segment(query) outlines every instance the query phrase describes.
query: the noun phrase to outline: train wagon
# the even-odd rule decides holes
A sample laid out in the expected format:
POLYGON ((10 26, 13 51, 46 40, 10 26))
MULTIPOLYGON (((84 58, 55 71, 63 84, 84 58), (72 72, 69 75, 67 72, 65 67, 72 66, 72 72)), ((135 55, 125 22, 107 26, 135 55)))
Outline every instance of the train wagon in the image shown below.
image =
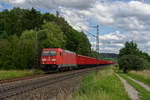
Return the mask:
POLYGON ((77 65, 76 58, 76 54, 73 52, 66 50, 65 50, 58 48, 52 48, 48 49, 43 49, 41 56, 41 69, 45 71, 54 70, 58 70, 70 68, 78 66, 77 65))
POLYGON ((114 63, 110 61, 98 60, 98 64, 100 65, 113 64, 114 64, 114 63))
POLYGON ((77 63, 78 67, 83 67, 92 66, 96 66, 98 64, 97 59, 94 58, 81 55, 78 55, 77 53, 77 63))

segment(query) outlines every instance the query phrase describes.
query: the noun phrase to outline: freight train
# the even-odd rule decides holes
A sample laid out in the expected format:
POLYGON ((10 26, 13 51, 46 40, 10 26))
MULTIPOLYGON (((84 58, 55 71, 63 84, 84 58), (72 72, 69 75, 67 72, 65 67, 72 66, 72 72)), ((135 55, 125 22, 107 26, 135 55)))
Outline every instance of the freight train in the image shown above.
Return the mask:
POLYGON ((51 71, 56 71, 69 70, 78 68, 91 67, 100 65, 109 64, 113 64, 113 62, 100 60, 98 59, 86 56, 80 55, 70 51, 61 49, 62 48, 50 48, 48 49, 43 49, 41 56, 41 69, 46 72, 51 71))

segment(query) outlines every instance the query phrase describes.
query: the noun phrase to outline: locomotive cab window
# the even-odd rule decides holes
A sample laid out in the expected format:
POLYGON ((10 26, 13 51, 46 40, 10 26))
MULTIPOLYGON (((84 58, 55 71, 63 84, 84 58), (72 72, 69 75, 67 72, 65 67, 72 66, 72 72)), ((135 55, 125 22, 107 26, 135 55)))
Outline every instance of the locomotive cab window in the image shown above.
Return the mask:
POLYGON ((61 57, 61 53, 60 51, 60 55, 61 57))
POLYGON ((50 56, 56 56, 57 52, 56 54, 56 51, 48 51, 50 52, 50 56))
POLYGON ((57 52, 55 51, 44 51, 43 54, 43 56, 56 56, 57 52))
POLYGON ((48 56, 49 55, 49 51, 43 51, 43 56, 48 56))

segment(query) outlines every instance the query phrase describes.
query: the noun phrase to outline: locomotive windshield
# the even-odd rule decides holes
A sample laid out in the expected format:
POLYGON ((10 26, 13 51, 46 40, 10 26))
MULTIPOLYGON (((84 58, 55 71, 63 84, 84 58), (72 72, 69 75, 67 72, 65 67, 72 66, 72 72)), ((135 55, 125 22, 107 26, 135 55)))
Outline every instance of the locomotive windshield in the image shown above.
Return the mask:
POLYGON ((43 56, 56 56, 57 52, 56 54, 56 51, 43 51, 43 56))

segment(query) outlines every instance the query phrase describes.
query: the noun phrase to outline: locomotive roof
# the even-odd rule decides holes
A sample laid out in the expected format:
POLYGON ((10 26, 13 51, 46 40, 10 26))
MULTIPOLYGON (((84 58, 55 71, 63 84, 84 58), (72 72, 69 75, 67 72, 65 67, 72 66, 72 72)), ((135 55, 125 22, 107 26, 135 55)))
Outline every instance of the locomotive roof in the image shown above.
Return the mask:
POLYGON ((60 48, 45 48, 42 50, 58 50, 59 49, 63 51, 63 52, 75 54, 77 53, 67 50, 64 50, 60 48))
MULTIPOLYGON (((76 53, 68 50, 64 50, 60 48, 45 48, 42 50, 50 50, 50 49, 54 50, 59 49, 67 53, 71 53, 76 54, 76 53)), ((78 54, 76 55, 81 56, 83 56, 84 57, 96 59, 96 58, 91 57, 78 54)), ((99 60, 100 60, 100 59, 99 58, 99 60)))
MULTIPOLYGON (((83 56, 84 57, 96 59, 96 58, 91 57, 78 54, 77 55, 79 56, 83 56)), ((99 58, 98 60, 100 60, 99 58)))

